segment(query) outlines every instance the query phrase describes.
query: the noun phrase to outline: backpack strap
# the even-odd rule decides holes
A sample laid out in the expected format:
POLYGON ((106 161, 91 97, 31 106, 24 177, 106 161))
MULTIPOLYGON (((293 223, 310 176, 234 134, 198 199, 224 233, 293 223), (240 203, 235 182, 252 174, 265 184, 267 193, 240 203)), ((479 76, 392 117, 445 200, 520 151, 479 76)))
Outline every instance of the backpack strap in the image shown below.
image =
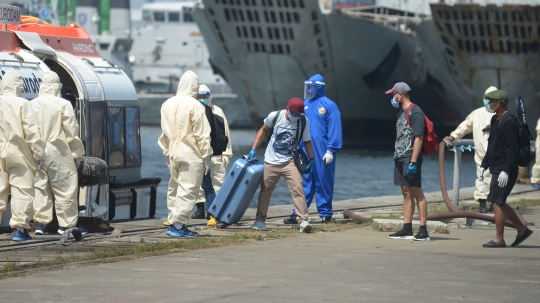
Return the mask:
POLYGON ((273 130, 277 121, 279 117, 282 113, 285 110, 279 110, 274 117, 272 121, 272 130, 273 130))
POLYGON ((300 136, 298 139, 298 141, 299 143, 301 139, 302 140, 305 128, 307 123, 306 122, 306 117, 305 115, 301 115, 300 120, 300 125, 301 129, 300 136))
POLYGON ((410 113, 413 107, 417 105, 413 103, 411 103, 407 109, 405 113, 406 115, 406 119, 408 124, 410 128, 412 128, 412 124, 410 120, 410 113))
MULTIPOLYGON (((503 133, 502 129, 502 125, 507 121, 505 120, 511 120, 515 123, 518 128, 518 132, 519 130, 519 126, 516 122, 511 119, 511 114, 509 114, 508 117, 503 119, 503 118, 500 119, 497 125, 497 134, 503 141, 505 148, 506 152, 508 148, 508 145, 503 133)), ((521 144, 520 140, 519 139, 518 142, 520 146, 521 144)))

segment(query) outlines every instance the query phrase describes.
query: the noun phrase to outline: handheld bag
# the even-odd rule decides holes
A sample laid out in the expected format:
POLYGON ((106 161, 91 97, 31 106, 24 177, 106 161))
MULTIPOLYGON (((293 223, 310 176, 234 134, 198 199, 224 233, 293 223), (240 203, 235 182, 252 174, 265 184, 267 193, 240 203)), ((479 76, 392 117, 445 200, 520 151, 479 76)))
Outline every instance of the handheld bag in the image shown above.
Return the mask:
POLYGON ((303 114, 298 122, 296 134, 296 140, 297 138, 296 144, 293 150, 293 157, 294 163, 297 168, 301 174, 306 174, 310 173, 307 167, 309 160, 305 152, 298 145, 303 136, 305 125, 306 127, 306 118, 303 114), (300 131, 300 136, 299 134, 300 131))
POLYGON ((209 207, 208 212, 218 221, 229 225, 237 223, 244 214, 260 183, 262 178, 264 167, 263 163, 256 159, 249 162, 244 157, 234 162, 213 202, 209 207))
MULTIPOLYGON (((422 150, 423 155, 428 155, 435 152, 439 152, 439 140, 434 130, 433 122, 424 114, 425 126, 424 133, 423 137, 422 150)), ((410 112, 412 108, 417 105, 411 102, 411 105, 407 108, 406 113, 406 119, 408 124, 412 129, 412 124, 410 120, 410 112)))

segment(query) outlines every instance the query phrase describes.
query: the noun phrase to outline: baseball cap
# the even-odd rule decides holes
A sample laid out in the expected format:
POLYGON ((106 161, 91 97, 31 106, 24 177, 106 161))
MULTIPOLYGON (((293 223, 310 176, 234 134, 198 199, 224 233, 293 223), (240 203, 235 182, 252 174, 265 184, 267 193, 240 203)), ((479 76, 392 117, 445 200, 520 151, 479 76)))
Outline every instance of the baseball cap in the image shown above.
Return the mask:
POLYGON ((505 104, 508 104, 509 100, 509 96, 507 92, 503 90, 496 90, 489 93, 485 96, 485 98, 491 101, 498 101, 505 104))
POLYGON ((389 90, 385 92, 385 94, 390 95, 396 93, 403 93, 408 94, 411 90, 411 88, 404 82, 398 82, 389 90))
POLYGON ((288 101, 287 108, 288 109, 295 112, 300 113, 304 113, 304 104, 303 100, 297 97, 293 97, 288 101))

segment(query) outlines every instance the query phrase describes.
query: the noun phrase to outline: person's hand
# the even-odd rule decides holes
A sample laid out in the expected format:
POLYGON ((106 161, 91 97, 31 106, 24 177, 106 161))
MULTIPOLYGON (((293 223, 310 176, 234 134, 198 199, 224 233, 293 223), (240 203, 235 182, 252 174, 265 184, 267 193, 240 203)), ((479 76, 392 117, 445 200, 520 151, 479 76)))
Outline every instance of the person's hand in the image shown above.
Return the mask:
POLYGON ((508 183, 508 174, 504 171, 500 173, 498 179, 498 183, 499 187, 505 187, 508 183))
POLYGON ((211 167, 211 157, 207 157, 209 158, 204 159, 204 169, 205 169, 204 173, 206 176, 209 172, 211 167))
POLYGON ((477 177, 479 181, 483 181, 484 179, 484 174, 483 176, 485 169, 486 168, 480 167, 477 170, 477 177))
POLYGON ((42 169, 44 164, 44 160, 39 160, 35 163, 37 164, 37 169, 40 170, 42 169))
POLYGON ((333 162, 333 152, 327 150, 322 160, 324 162, 322 163, 329 164, 333 162))
POLYGON ((410 162, 408 166, 407 165, 406 175, 413 175, 417 173, 417 163, 415 162, 410 162))
POLYGON ((312 173, 315 165, 315 160, 312 158, 310 158, 308 163, 307 168, 311 174, 311 171, 312 173))
POLYGON ((247 161, 250 162, 248 161, 253 161, 255 158, 256 151, 255 149, 251 149, 247 156, 247 161))
POLYGON ((225 167, 228 167, 229 163, 229 157, 222 155, 222 161, 225 167))
POLYGON ((451 136, 447 136, 443 138, 443 140, 452 141, 456 140, 455 139, 455 138, 451 136))

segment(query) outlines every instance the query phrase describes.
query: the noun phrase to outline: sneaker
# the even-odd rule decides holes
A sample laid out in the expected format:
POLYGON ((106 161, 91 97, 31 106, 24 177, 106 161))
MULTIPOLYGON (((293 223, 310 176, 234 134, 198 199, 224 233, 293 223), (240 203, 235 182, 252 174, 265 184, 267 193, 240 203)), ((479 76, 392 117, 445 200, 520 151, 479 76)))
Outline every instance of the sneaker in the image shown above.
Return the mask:
POLYGON ((14 231, 12 240, 15 241, 20 242, 28 240, 31 240, 32 238, 29 234, 27 229, 23 229, 25 230, 22 232, 17 229, 14 231))
POLYGON ((320 219, 322 219, 322 223, 328 223, 335 222, 335 219, 332 218, 332 216, 327 216, 322 218, 320 219))
POLYGON ((533 189, 540 189, 540 184, 538 183, 533 183, 532 186, 533 189))
POLYGON ((266 224, 260 221, 255 221, 255 223, 250 227, 251 229, 260 230, 265 230, 267 229, 266 224))
MULTIPOLYGON (((88 232, 85 228, 79 227, 76 228, 80 231, 81 235, 82 233, 83 235, 88 233, 88 232)), ((61 235, 63 235, 63 234, 66 229, 67 228, 61 227, 58 229, 58 233, 61 235)))
POLYGON ((288 218, 284 219, 283 223, 286 224, 298 224, 297 217, 296 215, 292 215, 288 218))
POLYGON ((207 226, 216 226, 217 224, 217 222, 214 217, 210 216, 210 218, 207 223, 207 226))
POLYGON ((199 236, 199 234, 190 230, 184 225, 183 224, 182 228, 178 229, 173 225, 171 225, 170 228, 170 230, 168 230, 168 235, 174 237, 179 237, 194 238, 198 236, 199 236))
POLYGON ((413 230, 407 231, 403 229, 393 234, 390 234, 388 237, 392 239, 404 239, 409 240, 414 239, 412 231, 413 230))
POLYGON ((66 229, 67 228, 61 227, 59 227, 58 232, 58 234, 63 235, 63 234, 66 229))
POLYGON ((166 226, 170 226, 170 222, 169 224, 168 220, 164 221, 163 220, 163 225, 166 226))
POLYGON ((313 228, 312 227, 309 223, 309 222, 304 220, 304 221, 301 222, 299 228, 299 232, 311 233, 309 232, 311 232, 313 228))
POLYGON ((430 241, 430 239, 427 230, 420 230, 414 237, 413 241, 430 241))
POLYGON ((516 240, 510 245, 513 247, 515 247, 520 244, 528 238, 533 232, 533 231, 527 228, 525 232, 520 236, 516 236, 516 240))
POLYGON ((46 227, 47 226, 41 223, 37 223, 35 230, 35 235, 44 235, 48 234, 46 227))
POLYGON ((204 207, 198 207, 196 212, 195 213, 191 215, 191 219, 205 219, 205 214, 204 207))
POLYGON ((167 235, 170 235, 172 227, 172 225, 169 225, 166 232, 167 235))

